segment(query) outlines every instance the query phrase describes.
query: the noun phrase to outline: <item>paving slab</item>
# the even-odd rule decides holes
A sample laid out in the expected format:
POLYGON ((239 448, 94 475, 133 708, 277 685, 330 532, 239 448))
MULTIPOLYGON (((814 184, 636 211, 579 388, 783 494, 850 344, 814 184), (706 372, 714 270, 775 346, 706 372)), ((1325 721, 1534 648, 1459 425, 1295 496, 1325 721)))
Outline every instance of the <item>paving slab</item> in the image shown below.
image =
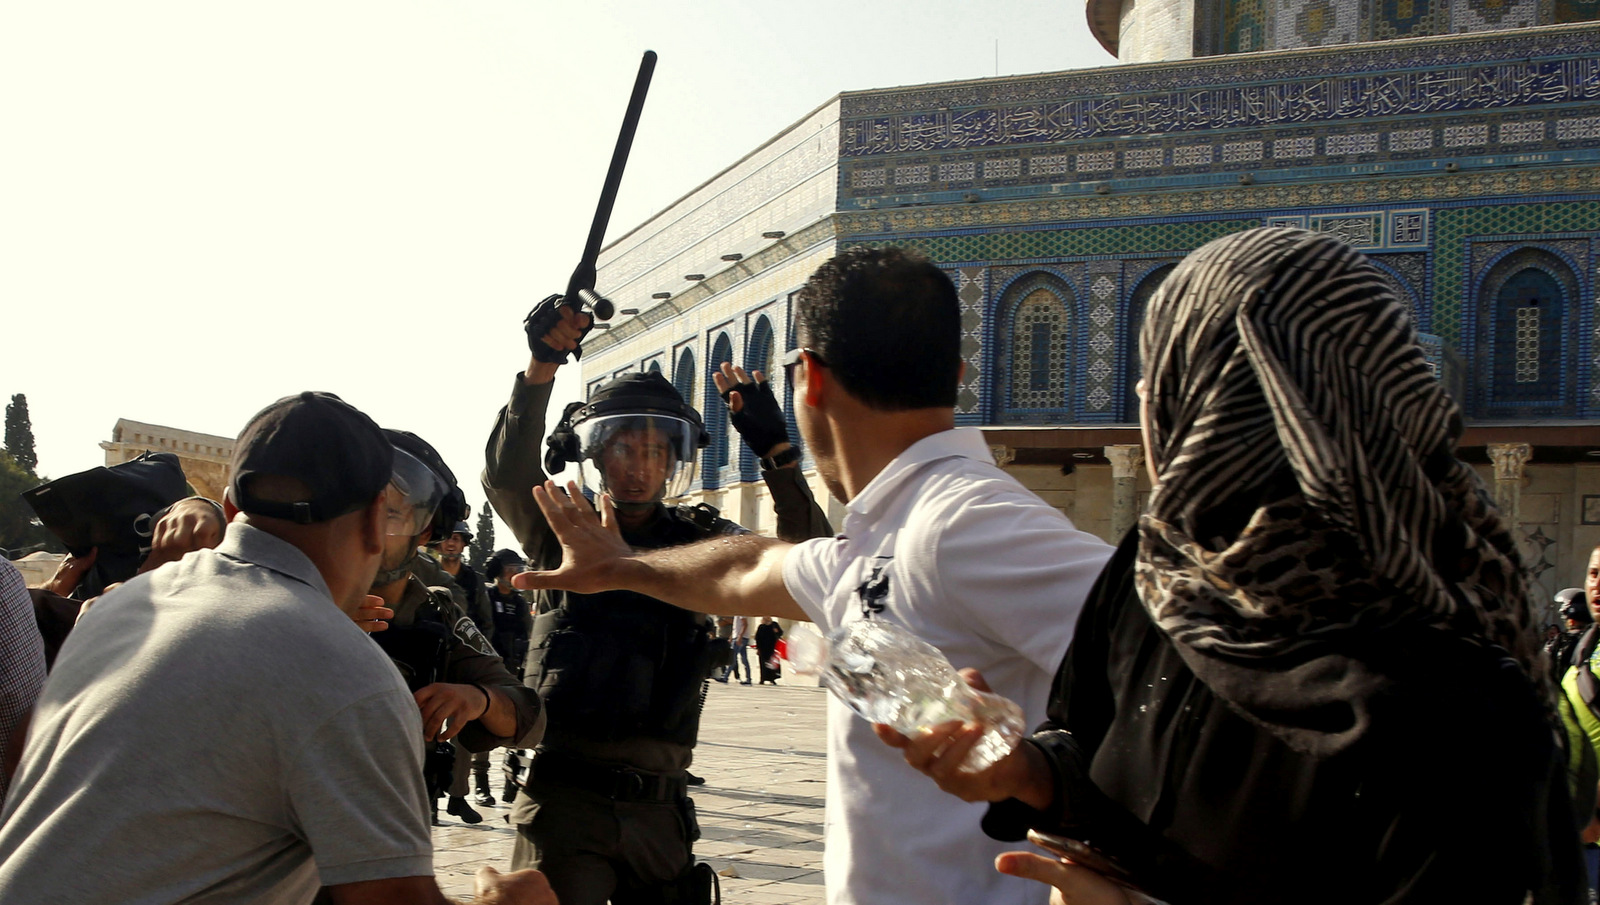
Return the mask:
MULTIPOLYGON (((692 771, 708 782, 691 789, 703 835, 695 847, 697 857, 728 876, 719 876, 724 902, 730 905, 819 905, 823 902, 822 845, 825 773, 826 691, 811 685, 745 686, 712 682, 706 704, 692 771)), ((434 834, 436 876, 447 895, 470 900, 477 868, 485 863, 505 871, 509 866, 515 832, 508 822, 508 801, 480 809, 484 822, 470 826, 447 814, 434 834)), ((492 758, 492 787, 497 795, 501 787, 499 752, 492 758)))

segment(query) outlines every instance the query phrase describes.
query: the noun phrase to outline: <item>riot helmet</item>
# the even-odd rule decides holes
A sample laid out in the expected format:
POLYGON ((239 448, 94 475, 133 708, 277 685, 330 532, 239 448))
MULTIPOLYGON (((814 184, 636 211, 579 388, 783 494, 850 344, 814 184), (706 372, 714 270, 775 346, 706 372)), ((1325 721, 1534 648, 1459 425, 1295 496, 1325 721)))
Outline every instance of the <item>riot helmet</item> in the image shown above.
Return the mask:
POLYGON ((392 536, 417 536, 431 529, 434 537, 443 536, 464 514, 464 496, 456 484, 454 475, 431 445, 416 435, 406 431, 384 429, 395 450, 393 475, 386 491, 388 514, 387 533, 392 536))
POLYGON ((629 373, 598 388, 587 403, 569 405, 559 425, 547 439, 546 472, 556 474, 569 462, 578 464, 580 483, 592 493, 609 493, 618 509, 640 511, 687 492, 694 480, 698 450, 710 443, 701 418, 660 373, 629 373))
POLYGON ((1559 615, 1564 622, 1562 629, 1566 628, 1567 619, 1580 626, 1591 624, 1593 620, 1582 588, 1567 588, 1557 593, 1554 598, 1559 615))
POLYGON ((485 565, 484 572, 486 581, 495 581, 508 571, 513 575, 522 572, 526 565, 526 561, 512 549, 501 549, 492 555, 485 565))

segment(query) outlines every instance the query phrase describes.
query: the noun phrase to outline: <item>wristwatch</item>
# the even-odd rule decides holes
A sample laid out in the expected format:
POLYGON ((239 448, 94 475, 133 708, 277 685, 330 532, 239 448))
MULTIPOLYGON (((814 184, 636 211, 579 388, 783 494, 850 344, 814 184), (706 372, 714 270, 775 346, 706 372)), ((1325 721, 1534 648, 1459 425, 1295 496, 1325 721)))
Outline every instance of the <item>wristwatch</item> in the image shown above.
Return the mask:
POLYGON ((801 457, 801 453, 798 447, 791 445, 790 447, 774 456, 764 456, 759 459, 761 468, 765 470, 773 470, 790 464, 799 461, 801 457))

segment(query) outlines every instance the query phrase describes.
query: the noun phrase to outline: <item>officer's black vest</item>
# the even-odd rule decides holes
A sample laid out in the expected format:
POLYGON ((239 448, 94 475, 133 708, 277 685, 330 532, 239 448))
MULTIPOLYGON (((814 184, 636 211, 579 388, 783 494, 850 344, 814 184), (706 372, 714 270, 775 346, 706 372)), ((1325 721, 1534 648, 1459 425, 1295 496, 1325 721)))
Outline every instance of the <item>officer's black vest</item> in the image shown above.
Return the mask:
MULTIPOLYGON (((707 618, 631 591, 614 591, 591 595, 566 594, 560 606, 536 618, 527 659, 525 683, 538 689, 551 725, 579 737, 602 741, 644 737, 693 746, 697 737, 703 682, 710 674, 713 655, 712 637, 707 618)), ((628 538, 635 547, 654 549, 681 545, 726 532, 729 523, 708 506, 671 508, 645 529, 646 536, 628 538)))
POLYGON ((396 665, 410 690, 414 692, 428 685, 442 680, 451 648, 455 640, 443 608, 443 601, 448 601, 448 593, 429 590, 429 600, 420 606, 413 621, 406 625, 391 624, 386 630, 369 635, 396 665))

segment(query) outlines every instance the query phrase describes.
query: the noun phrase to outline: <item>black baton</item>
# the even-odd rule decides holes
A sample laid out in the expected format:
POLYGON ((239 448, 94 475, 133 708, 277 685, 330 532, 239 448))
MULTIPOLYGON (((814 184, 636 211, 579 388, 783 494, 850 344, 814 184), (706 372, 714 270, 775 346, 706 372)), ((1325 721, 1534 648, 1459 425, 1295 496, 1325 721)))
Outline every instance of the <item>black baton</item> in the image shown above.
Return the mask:
POLYGON ((586 303, 599 320, 609 320, 615 311, 611 301, 595 293, 596 264, 648 90, 657 58, 656 52, 646 50, 642 59, 582 256, 569 281, 563 303, 579 312, 586 303))

